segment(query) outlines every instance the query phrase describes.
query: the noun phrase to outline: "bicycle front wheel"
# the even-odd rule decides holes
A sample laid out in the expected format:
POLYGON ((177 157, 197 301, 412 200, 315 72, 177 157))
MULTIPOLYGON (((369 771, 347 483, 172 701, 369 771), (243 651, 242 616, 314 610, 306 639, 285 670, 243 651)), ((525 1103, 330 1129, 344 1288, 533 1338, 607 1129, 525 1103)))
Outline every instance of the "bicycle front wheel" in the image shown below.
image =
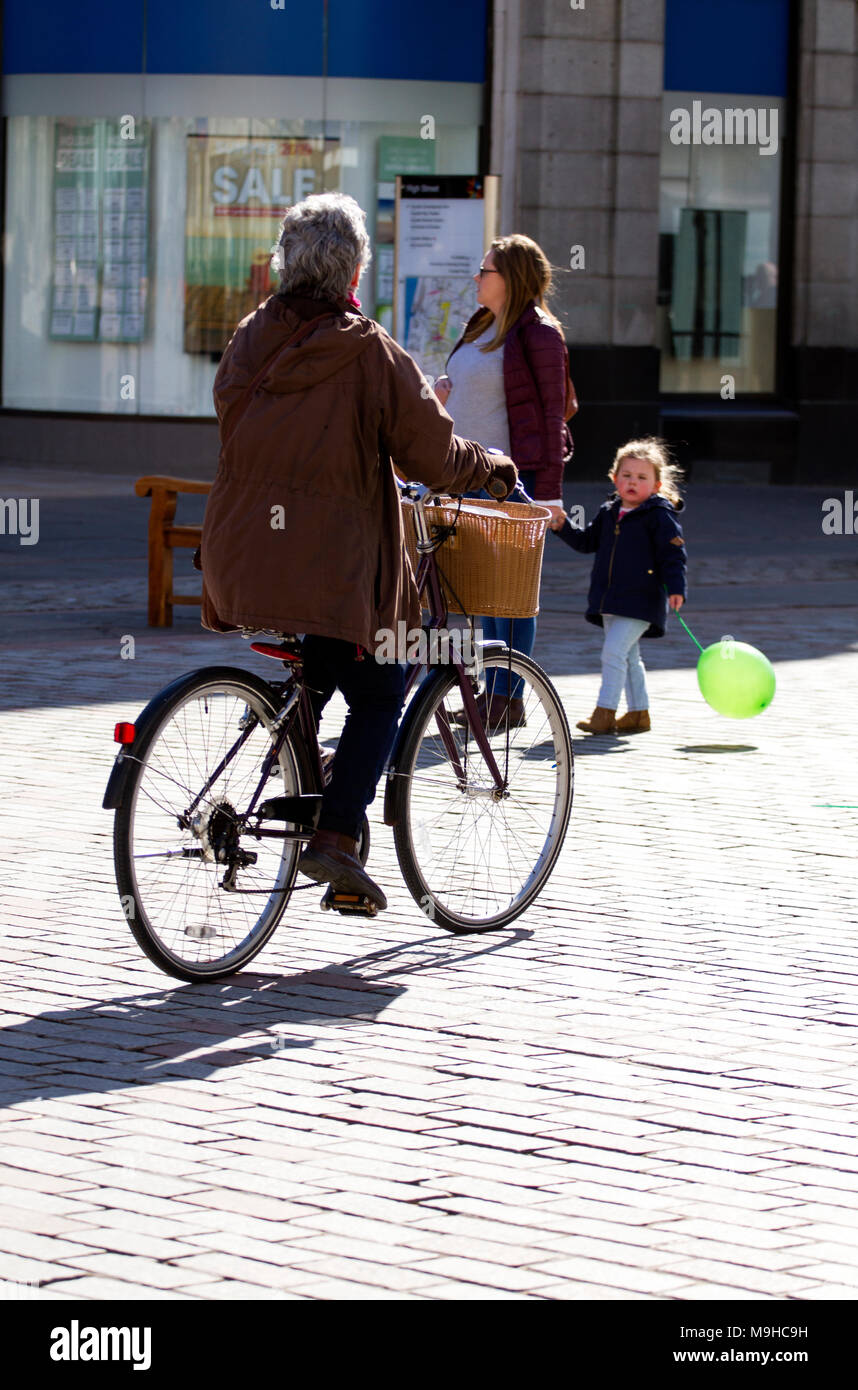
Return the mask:
MULTIPOLYGON (((283 914, 296 874, 300 845, 296 839, 260 838, 250 833, 243 817, 262 776, 263 765, 274 738, 272 727, 277 711, 270 687, 254 675, 229 668, 209 668, 178 681, 151 705, 138 722, 140 746, 131 778, 115 817, 114 851, 117 882, 128 922, 135 939, 150 959, 167 973, 185 980, 212 980, 231 974, 248 963, 268 941, 283 914)), ((308 789, 302 744, 287 738, 260 797, 297 796, 308 789)))
POLYGON ((394 840, 405 883, 427 916, 445 929, 461 933, 496 929, 510 924, 535 900, 553 870, 565 838, 573 798, 573 753, 567 720, 557 692, 540 666, 521 652, 494 652, 483 669, 481 705, 490 711, 506 704, 497 693, 511 675, 522 707, 484 724, 501 781, 499 787, 468 723, 460 717, 462 698, 455 669, 429 679, 411 709, 394 771, 396 779, 394 840))

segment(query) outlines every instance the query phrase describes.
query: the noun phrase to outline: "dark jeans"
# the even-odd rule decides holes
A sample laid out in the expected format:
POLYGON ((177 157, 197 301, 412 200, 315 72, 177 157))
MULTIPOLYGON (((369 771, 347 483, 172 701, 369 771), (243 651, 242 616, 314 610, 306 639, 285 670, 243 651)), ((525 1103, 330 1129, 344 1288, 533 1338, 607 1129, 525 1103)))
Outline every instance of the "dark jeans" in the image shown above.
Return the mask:
POLYGON ((337 688, 342 692, 349 709, 332 767, 331 779, 324 792, 319 828, 357 838, 366 808, 372 801, 394 739, 405 697, 405 666, 395 663, 379 664, 371 653, 365 652, 359 661, 355 644, 331 638, 309 635, 304 638, 304 678, 318 726, 322 710, 337 688))

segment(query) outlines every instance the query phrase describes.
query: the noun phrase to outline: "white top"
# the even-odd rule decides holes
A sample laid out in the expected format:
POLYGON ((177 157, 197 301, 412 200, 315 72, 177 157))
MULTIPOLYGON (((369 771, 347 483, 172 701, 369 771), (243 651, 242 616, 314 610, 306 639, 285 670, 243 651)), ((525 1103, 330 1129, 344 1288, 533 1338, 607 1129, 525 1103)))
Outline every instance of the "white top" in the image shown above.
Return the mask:
MULTIPOLYGON (((479 443, 488 449, 500 449, 503 454, 510 458, 510 442, 503 370, 503 346, 489 353, 480 352, 481 346, 490 341, 496 325, 492 323, 479 338, 461 345, 449 361, 447 372, 451 387, 445 408, 453 419, 456 434, 461 438, 479 443)), ((563 506, 562 497, 541 505, 563 506)))
POLYGON ((450 360, 447 370, 451 388, 445 407, 454 420, 456 434, 461 438, 474 441, 486 448, 496 448, 509 457, 510 444, 503 371, 503 346, 486 354, 479 349, 491 340, 496 326, 493 322, 478 339, 461 345, 450 360))

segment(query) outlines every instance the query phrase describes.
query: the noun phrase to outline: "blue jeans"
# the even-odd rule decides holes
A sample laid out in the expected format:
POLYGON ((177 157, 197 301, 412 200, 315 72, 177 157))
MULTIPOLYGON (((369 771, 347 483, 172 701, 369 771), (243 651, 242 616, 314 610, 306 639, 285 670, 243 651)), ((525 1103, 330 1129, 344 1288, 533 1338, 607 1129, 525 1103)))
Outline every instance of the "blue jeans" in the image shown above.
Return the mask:
POLYGON ((602 653, 602 680, 597 703, 599 707, 616 710, 625 687, 627 709, 639 711, 648 709, 648 697, 644 667, 640 655, 639 640, 650 624, 644 620, 605 614, 603 618, 605 635, 602 653))
MULTIPOLYGON (((476 620, 477 626, 481 627, 485 640, 501 640, 506 645, 529 656, 535 646, 536 618, 496 618, 484 616, 476 620)), ((505 668, 497 667, 492 682, 492 693, 503 696, 510 695, 514 698, 520 698, 524 685, 520 678, 512 677, 511 687, 505 668)), ((520 480, 526 492, 531 495, 534 474, 530 471, 521 471, 520 480)), ((489 497, 484 491, 475 495, 482 497, 489 497)))
MULTIPOLYGON (((483 616, 476 621, 482 628, 484 640, 502 640, 504 644, 531 656, 535 644, 536 618, 507 619, 487 617, 483 616)), ((499 665, 492 680, 492 692, 501 696, 510 693, 513 698, 520 698, 523 687, 523 681, 513 675, 511 691, 510 680, 504 665, 499 665)))

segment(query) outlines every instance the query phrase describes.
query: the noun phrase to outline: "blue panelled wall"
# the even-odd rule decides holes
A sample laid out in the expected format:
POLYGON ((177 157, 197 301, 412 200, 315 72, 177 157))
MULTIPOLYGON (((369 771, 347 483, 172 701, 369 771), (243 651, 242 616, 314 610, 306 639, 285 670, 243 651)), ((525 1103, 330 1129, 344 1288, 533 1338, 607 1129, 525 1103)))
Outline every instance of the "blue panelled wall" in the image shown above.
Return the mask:
POLYGON ((8 74, 49 73, 141 73, 321 76, 325 71, 331 77, 484 83, 488 0, 434 0, 429 9, 397 0, 284 0, 283 9, 272 9, 270 0, 86 0, 5 0, 3 23, 3 71, 8 74))
POLYGON ((665 35, 664 86, 666 91, 718 92, 783 97, 787 94, 790 0, 665 0, 665 35))

